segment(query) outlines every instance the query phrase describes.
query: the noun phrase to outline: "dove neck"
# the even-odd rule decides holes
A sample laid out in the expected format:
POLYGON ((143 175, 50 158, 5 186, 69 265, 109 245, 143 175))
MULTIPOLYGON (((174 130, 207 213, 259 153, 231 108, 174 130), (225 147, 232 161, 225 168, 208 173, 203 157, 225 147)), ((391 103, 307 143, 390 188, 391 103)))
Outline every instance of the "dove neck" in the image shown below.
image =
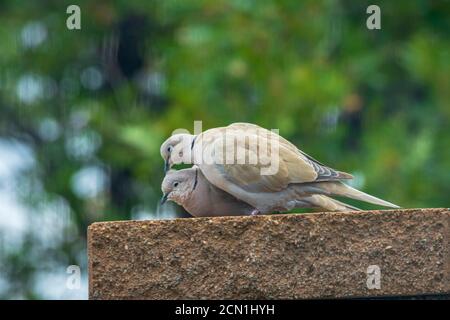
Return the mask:
POLYGON ((201 214, 205 213, 205 209, 207 210, 210 206, 209 199, 208 195, 209 195, 208 184, 204 177, 199 169, 197 169, 197 184, 194 179, 191 191, 185 200, 184 205, 183 205, 186 210, 191 213, 196 213, 201 214))
POLYGON ((197 160, 201 159, 202 157, 202 151, 201 142, 197 135, 191 135, 190 138, 189 146, 191 155, 192 164, 198 164, 197 160), (201 154, 197 155, 198 151, 201 154))
POLYGON ((197 136, 195 135, 196 136, 191 136, 192 142, 191 140, 190 148, 191 152, 193 150, 194 146, 197 136))

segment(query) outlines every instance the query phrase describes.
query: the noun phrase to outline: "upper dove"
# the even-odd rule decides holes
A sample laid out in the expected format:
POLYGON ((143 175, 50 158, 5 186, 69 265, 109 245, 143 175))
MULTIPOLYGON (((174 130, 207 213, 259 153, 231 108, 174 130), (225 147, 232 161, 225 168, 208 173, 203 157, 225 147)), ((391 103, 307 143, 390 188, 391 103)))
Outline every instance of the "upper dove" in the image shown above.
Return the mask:
MULTIPOLYGON (((276 133, 253 124, 245 123, 235 123, 226 127, 212 128, 197 135, 185 134, 177 134, 170 137, 161 145, 160 153, 164 160, 166 170, 179 163, 194 164, 198 166, 206 179, 217 188, 221 189, 254 208, 252 214, 288 211, 297 207, 302 198, 313 195, 342 196, 388 207, 399 208, 394 204, 374 197, 344 184, 341 180, 354 178, 350 174, 338 171, 324 165, 300 150, 294 145, 276 133)), ((334 210, 328 206, 323 205, 324 210, 334 210)))

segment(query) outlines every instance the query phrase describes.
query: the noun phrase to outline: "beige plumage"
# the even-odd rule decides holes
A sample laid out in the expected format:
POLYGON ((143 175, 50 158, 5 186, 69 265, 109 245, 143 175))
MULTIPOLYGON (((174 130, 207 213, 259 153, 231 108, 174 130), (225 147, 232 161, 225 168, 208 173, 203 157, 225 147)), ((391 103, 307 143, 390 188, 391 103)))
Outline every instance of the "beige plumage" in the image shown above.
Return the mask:
POLYGON ((315 205, 327 210, 335 210, 336 202, 331 205, 329 201, 319 201, 323 195, 339 195, 389 207, 399 207, 393 204, 344 185, 340 180, 353 178, 350 174, 335 170, 324 165, 300 150, 291 143, 277 134, 253 124, 241 123, 236 123, 225 127, 210 129, 196 136, 183 134, 170 137, 161 147, 161 154, 169 167, 177 163, 193 163, 197 165, 210 183, 226 192, 256 208, 256 212, 269 213, 274 211, 289 210, 297 206, 296 201, 304 201, 304 197, 317 195, 322 196, 311 198, 315 205), (262 174, 262 170, 269 168, 268 161, 272 159, 277 159, 277 170, 271 174, 262 174), (245 163, 239 163, 239 155, 245 155, 245 163), (236 143, 242 136, 246 137, 244 143, 236 143), (252 157, 256 158, 256 162, 247 161, 252 157), (262 156, 260 151, 265 148, 266 152, 262 156), (271 149, 276 145, 276 153, 271 149))

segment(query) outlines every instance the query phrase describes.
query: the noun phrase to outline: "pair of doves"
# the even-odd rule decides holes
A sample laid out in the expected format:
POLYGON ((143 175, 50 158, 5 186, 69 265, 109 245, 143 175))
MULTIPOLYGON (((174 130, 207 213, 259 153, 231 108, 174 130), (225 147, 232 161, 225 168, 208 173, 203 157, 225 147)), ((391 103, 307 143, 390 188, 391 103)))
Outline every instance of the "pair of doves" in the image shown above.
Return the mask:
POLYGON ((398 206, 370 195, 344 184, 341 180, 354 178, 350 174, 332 169, 319 162, 276 133, 253 124, 245 123, 235 123, 226 127, 212 128, 197 135, 177 134, 170 137, 162 144, 160 152, 165 162, 166 175, 162 183, 163 196, 161 203, 170 200, 182 206, 192 215, 198 217, 208 216, 251 215, 290 211, 295 208, 316 208, 328 211, 350 211, 359 209, 332 198, 333 196, 346 197, 386 207, 399 208, 398 206), (262 174, 262 169, 267 168, 267 157, 276 156, 277 169, 272 174, 262 174), (191 168, 179 170, 169 170, 174 164, 194 164, 191 168), (245 155, 245 160, 253 156, 257 157, 255 161, 238 161, 239 155, 245 155), (237 139, 245 137, 244 143, 236 143, 237 139), (205 157, 216 161, 204 161, 205 157), (261 153, 264 149, 264 164, 261 153), (226 141, 233 141, 228 145, 226 141), (276 153, 272 147, 276 147, 276 153))

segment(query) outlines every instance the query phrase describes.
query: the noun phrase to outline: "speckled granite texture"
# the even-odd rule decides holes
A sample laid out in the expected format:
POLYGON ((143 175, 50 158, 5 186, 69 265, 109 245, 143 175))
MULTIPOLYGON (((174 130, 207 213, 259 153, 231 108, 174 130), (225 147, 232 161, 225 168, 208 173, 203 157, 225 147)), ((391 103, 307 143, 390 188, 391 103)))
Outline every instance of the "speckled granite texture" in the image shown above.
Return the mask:
POLYGON ((400 210, 278 215, 246 217, 191 218, 161 221, 130 221, 93 223, 88 230, 89 278, 89 299, 282 299, 395 296, 450 293, 449 277, 450 257, 449 251, 450 209, 408 209, 400 210), (367 267, 377 265, 380 269, 380 289, 367 289, 367 267))

